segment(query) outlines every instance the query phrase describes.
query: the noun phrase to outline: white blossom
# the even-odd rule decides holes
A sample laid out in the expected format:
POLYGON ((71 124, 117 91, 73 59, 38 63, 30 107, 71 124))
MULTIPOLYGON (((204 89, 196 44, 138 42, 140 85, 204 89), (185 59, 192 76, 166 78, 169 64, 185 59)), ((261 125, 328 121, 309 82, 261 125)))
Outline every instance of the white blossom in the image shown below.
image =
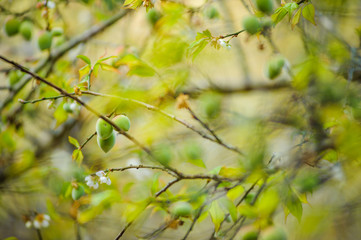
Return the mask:
POLYGON ((223 39, 218 39, 218 41, 217 41, 220 46, 224 48, 229 49, 231 48, 231 45, 223 39))
POLYGON ((29 219, 28 222, 27 220, 25 224, 26 228, 31 228, 32 227, 32 223, 29 219))
POLYGON ((45 228, 49 226, 50 217, 48 215, 44 214, 38 214, 35 218, 33 222, 34 229, 35 228, 39 229, 41 228, 45 228))
POLYGON ((97 181, 95 181, 94 177, 90 176, 88 176, 86 177, 85 178, 86 183, 89 187, 93 187, 92 188, 96 189, 100 186, 99 185, 97 181))
POLYGON ((111 183, 111 181, 107 175, 104 171, 99 171, 95 174, 99 177, 99 182, 102 183, 106 183, 104 184, 110 185, 111 183))

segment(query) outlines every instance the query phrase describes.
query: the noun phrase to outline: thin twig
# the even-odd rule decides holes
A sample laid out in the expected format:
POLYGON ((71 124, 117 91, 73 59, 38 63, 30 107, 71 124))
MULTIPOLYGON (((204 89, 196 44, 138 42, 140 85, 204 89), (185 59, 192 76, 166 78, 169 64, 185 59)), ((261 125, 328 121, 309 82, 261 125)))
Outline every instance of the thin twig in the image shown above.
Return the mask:
POLYGON ((83 144, 78 148, 79 150, 83 149, 86 144, 96 135, 97 135, 97 132, 95 132, 90 136, 89 136, 83 144))
POLYGON ((133 137, 124 131, 119 128, 115 123, 108 118, 101 114, 97 111, 81 100, 76 96, 71 94, 59 87, 36 74, 30 71, 21 65, 4 57, 0 55, 0 59, 12 65, 17 68, 23 72, 28 74, 32 77, 42 82, 56 90, 60 93, 60 94, 65 95, 70 98, 77 102, 98 117, 102 119, 112 126, 118 132, 123 135, 139 147, 149 155, 152 156, 152 155, 151 151, 139 142, 133 137))
POLYGON ((37 234, 38 238, 38 240, 42 240, 43 238, 42 237, 41 230, 40 229, 36 229, 37 234))
POLYGON ((132 225, 133 221, 132 221, 128 223, 127 224, 122 230, 116 237, 115 240, 119 240, 124 234, 128 228, 132 225))
POLYGON ((168 184, 156 193, 155 196, 157 197, 166 191, 173 185, 178 182, 182 180, 181 178, 177 178, 169 182, 168 183, 168 184))

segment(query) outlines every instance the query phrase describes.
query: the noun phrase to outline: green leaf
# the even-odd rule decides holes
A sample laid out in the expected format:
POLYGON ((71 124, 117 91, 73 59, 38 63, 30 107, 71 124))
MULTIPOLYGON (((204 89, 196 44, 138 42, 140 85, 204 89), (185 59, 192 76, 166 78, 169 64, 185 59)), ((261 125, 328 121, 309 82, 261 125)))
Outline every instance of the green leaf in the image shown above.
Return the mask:
POLYGON ((113 58, 117 58, 117 56, 107 56, 109 57, 99 58, 101 59, 97 60, 97 63, 99 63, 107 60, 113 58))
POLYGON ((188 55, 191 56, 193 61, 198 55, 207 45, 207 44, 211 41, 204 38, 195 41, 190 44, 188 51, 188 55))
POLYGON ((227 197, 232 201, 233 201, 240 197, 241 195, 244 191, 244 187, 241 185, 238 186, 231 189, 227 192, 227 197))
POLYGON ((56 127, 57 127, 66 121, 68 116, 67 112, 63 109, 63 104, 59 104, 55 111, 53 115, 56 120, 56 127))
POLYGON ((303 9, 299 8, 294 15, 291 22, 292 26, 292 30, 295 26, 295 24, 296 26, 299 22, 302 10, 303 9))
POLYGON ((123 7, 125 8, 134 9, 138 8, 143 2, 143 0, 126 0, 124 3, 123 7))
POLYGON ((230 178, 234 178, 242 176, 244 171, 240 168, 236 168, 228 167, 223 166, 220 171, 219 174, 220 175, 224 177, 230 178))
POLYGON ((223 211, 219 205, 218 201, 213 201, 209 210, 209 212, 211 216, 211 218, 215 226, 215 232, 218 232, 220 225, 223 220, 225 216, 224 212, 223 211))
POLYGON ((89 58, 83 55, 79 55, 76 57, 82 60, 89 65, 91 65, 91 62, 89 58))
POLYGON ((277 9, 276 9, 275 13, 271 16, 272 19, 275 24, 279 23, 287 14, 288 12, 285 8, 281 7, 277 9))
POLYGON ((128 54, 123 57, 114 63, 114 66, 117 67, 121 65, 127 65, 129 68, 128 75, 135 75, 143 77, 147 77, 154 76, 156 72, 155 70, 143 61, 134 55, 130 54, 128 54))
POLYGON ((284 5, 283 8, 287 10, 289 15, 289 16, 290 21, 293 13, 293 12, 300 6, 296 3, 288 3, 284 5))
POLYGON ((234 222, 236 221, 238 216, 237 215, 237 209, 235 205, 231 200, 226 197, 224 197, 220 199, 221 204, 226 208, 229 213, 231 217, 234 222))
POLYGON ((199 167, 206 168, 206 166, 202 159, 190 159, 186 161, 194 165, 199 167))
POLYGON ((91 66, 90 65, 86 65, 80 69, 79 70, 79 78, 80 80, 84 78, 84 76, 90 75, 89 74, 91 70, 91 66))
POLYGON ((297 218, 299 222, 301 221, 303 209, 301 200, 299 198, 291 189, 286 199, 286 206, 290 213, 297 218))
POLYGON ((77 148, 81 147, 80 146, 79 142, 74 138, 70 136, 68 136, 69 142, 77 148))
POLYGON ((108 64, 104 63, 100 63, 100 65, 101 69, 105 71, 109 71, 119 73, 119 70, 108 64))
POLYGON ((315 20, 315 9, 313 5, 314 4, 309 4, 305 6, 302 11, 302 14, 305 19, 309 21, 315 25, 316 25, 315 20))
POLYGON ((76 163, 81 164, 82 161, 84 157, 83 158, 83 154, 81 150, 80 149, 76 149, 73 151, 72 158, 76 163))
POLYGON ((156 174, 155 174, 152 181, 151 190, 151 194, 154 195, 155 195, 159 188, 159 178, 160 174, 158 173, 156 174))

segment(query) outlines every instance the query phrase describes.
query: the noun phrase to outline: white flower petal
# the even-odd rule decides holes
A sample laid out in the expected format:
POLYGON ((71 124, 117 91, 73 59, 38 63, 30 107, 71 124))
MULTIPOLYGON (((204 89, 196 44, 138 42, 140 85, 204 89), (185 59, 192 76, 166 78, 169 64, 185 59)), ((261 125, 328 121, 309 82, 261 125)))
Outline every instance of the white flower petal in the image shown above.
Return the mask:
POLYGON ((41 225, 43 228, 47 228, 49 226, 49 222, 45 220, 44 220, 41 225))
POLYGON ((41 224, 38 220, 34 220, 33 224, 35 228, 40 229, 41 228, 41 224))
POLYGON ((31 228, 32 226, 32 222, 31 221, 27 221, 25 224, 26 228, 31 228))
POLYGON ((110 178, 107 178, 106 184, 109 185, 111 185, 111 182, 110 178))
POLYGON ((105 176, 105 172, 103 171, 99 171, 95 174, 99 177, 105 176))
POLYGON ((46 214, 43 215, 44 219, 44 220, 49 221, 50 221, 50 216, 46 214))

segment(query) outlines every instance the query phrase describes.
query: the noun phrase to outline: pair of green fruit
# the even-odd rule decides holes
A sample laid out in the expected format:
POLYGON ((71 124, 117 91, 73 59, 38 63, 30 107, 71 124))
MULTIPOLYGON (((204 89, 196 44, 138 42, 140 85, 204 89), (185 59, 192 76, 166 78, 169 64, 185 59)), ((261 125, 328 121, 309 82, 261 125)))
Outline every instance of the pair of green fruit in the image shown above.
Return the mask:
MULTIPOLYGON (((113 147, 115 145, 115 141, 116 139, 114 130, 112 125, 111 125, 104 120, 100 118, 97 121, 96 126, 97 138, 97 142, 100 148, 106 153, 110 151, 113 147)), ((117 127, 123 131, 128 131, 130 127, 130 121, 128 117, 124 115, 119 115, 115 117, 111 120, 116 124, 117 127)))
POLYGON ((269 61, 267 62, 265 70, 266 76, 272 80, 279 76, 281 74, 283 67, 285 64, 285 59, 281 56, 276 56, 269 61))
POLYGON ((23 37, 25 40, 30 41, 32 36, 32 33, 33 25, 31 22, 27 21, 20 22, 18 19, 14 18, 7 20, 4 27, 5 27, 5 33, 10 37, 17 35, 20 31, 20 33, 23 37))
MULTIPOLYGON (((243 26, 246 32, 247 32, 252 35, 257 33, 262 30, 263 27, 266 27, 273 24, 273 22, 267 21, 260 21, 259 17, 253 16, 249 16, 243 19, 243 26)), ((271 14, 273 11, 273 1, 271 0, 256 0, 257 9, 266 14, 271 14)))

